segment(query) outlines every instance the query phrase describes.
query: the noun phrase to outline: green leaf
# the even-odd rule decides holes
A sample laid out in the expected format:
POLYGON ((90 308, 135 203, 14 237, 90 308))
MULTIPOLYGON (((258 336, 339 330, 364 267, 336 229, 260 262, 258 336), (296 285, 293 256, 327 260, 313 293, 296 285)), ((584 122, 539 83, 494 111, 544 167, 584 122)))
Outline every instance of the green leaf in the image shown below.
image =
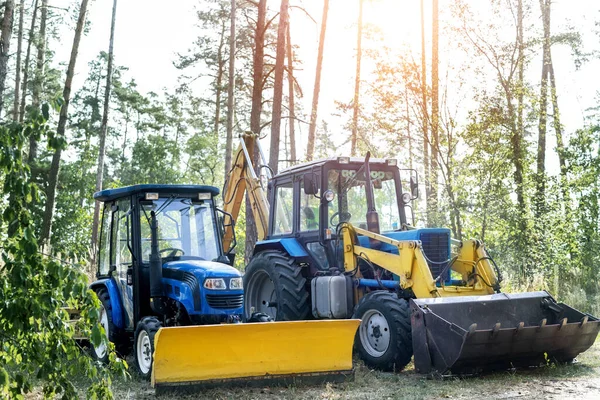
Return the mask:
POLYGON ((46 103, 45 102, 42 106, 42 114, 45 120, 49 120, 49 105, 46 103))
POLYGON ((7 372, 4 368, 0 366, 0 392, 8 390, 9 386, 9 376, 7 372))

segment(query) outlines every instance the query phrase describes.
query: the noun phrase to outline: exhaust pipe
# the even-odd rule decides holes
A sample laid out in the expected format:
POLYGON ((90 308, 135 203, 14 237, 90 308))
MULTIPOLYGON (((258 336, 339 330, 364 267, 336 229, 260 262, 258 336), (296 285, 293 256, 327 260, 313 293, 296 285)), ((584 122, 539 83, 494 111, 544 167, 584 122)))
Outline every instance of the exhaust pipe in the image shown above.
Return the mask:
POLYGON ((163 315, 165 307, 162 298, 164 295, 162 287, 162 260, 159 253, 158 238, 158 232, 157 221, 155 211, 151 211, 151 222, 150 226, 151 230, 151 242, 150 265, 149 277, 150 285, 150 302, 152 310, 159 315, 163 315))
POLYGON ((588 314, 582 313, 562 303, 558 303, 545 291, 528 293, 425 299, 411 299, 410 304, 415 368, 418 373, 428 374, 436 372, 440 374, 470 374, 495 369, 536 366, 549 361, 568 362, 592 346, 600 330, 600 320, 588 314))

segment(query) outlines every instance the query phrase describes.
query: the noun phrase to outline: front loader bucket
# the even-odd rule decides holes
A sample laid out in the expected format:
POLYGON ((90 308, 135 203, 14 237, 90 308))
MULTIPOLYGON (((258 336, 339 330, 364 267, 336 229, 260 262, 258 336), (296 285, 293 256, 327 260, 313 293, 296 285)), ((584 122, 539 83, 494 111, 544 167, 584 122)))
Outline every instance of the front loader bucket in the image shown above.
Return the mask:
POLYGON ((480 372, 484 370, 518 367, 537 366, 549 360, 564 362, 570 361, 593 344, 600 329, 600 321, 596 318, 555 301, 546 291, 515 294, 504 294, 411 300, 412 318, 412 334, 415 370, 420 373, 460 374, 480 372))
POLYGON ((352 358, 353 341, 360 320, 325 320, 321 321, 302 321, 215 325, 163 328, 156 334, 152 383, 158 391, 175 386, 182 388, 198 386, 203 387, 212 387, 224 384, 250 385, 275 383, 280 384, 290 384, 300 381, 321 382, 339 382, 353 377, 352 358))

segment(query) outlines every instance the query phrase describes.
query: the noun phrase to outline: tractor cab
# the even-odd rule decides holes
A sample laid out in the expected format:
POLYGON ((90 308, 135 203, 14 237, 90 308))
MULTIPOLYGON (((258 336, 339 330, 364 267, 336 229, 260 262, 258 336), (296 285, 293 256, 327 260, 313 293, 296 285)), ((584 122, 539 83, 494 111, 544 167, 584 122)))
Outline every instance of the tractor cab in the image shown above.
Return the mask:
MULTIPOLYGON (((196 185, 138 185, 106 190, 94 194, 94 198, 104 204, 99 243, 97 281, 90 286, 97 294, 103 305, 102 322, 110 341, 122 352, 126 352, 133 336, 137 350, 135 359, 142 374, 150 374, 153 342, 152 338, 160 326, 173 326, 207 324, 240 321, 243 311, 243 291, 241 273, 231 266, 234 257, 224 252, 221 239, 225 214, 215 207, 214 198, 220 193, 216 187, 196 185), (140 336, 143 343, 137 343, 140 336)), ((96 356, 103 358, 106 353, 105 349, 95 349, 96 356)))
MULTIPOLYGON (((256 245, 255 253, 270 249, 281 250, 311 267, 308 276, 315 276, 336 268, 343 269, 343 251, 340 247, 340 227, 347 222, 356 227, 383 235, 396 240, 421 240, 425 253, 431 262, 430 267, 435 277, 443 273, 442 281, 449 281, 450 276, 443 263, 450 258, 450 229, 414 228, 414 215, 412 203, 418 196, 418 183, 416 171, 409 169, 399 169, 395 159, 382 159, 346 157, 333 157, 300 165, 284 170, 270 181, 268 197, 273 210, 270 215, 268 237, 256 245), (367 185, 366 176, 370 177, 371 184, 367 185)), ((359 235, 358 240, 362 247, 373 247, 386 252, 397 253, 396 247, 380 242, 370 241, 367 237, 359 235)), ((373 276, 372 271, 366 270, 364 275, 373 276)))

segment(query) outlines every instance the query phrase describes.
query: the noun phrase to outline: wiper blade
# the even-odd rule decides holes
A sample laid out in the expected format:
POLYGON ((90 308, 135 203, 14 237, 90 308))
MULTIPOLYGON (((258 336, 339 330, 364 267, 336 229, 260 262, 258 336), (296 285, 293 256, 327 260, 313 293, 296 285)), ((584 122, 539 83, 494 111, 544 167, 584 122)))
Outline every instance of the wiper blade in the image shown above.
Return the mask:
POLYGON ((357 181, 359 175, 364 172, 363 171, 365 166, 364 163, 356 172, 356 174, 342 186, 342 193, 344 193, 352 186, 355 181, 357 181))

